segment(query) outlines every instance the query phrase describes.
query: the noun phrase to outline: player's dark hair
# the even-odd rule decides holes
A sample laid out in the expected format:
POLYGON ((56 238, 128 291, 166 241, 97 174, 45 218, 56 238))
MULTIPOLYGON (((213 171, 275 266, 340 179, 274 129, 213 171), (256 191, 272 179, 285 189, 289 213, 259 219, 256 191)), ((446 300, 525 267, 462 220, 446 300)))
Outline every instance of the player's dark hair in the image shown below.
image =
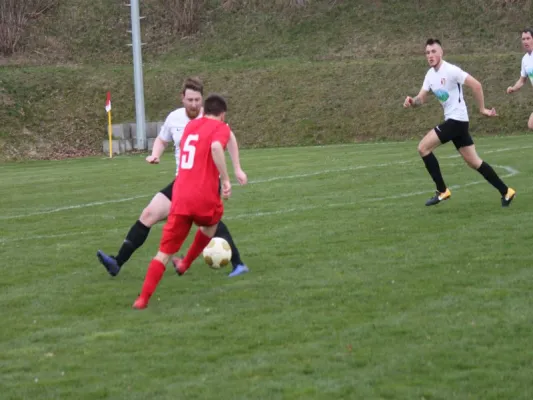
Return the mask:
POLYGON ((523 29, 522 33, 529 33, 533 38, 533 28, 529 27, 528 27, 524 29, 523 29))
POLYGON ((206 115, 219 116, 223 113, 227 111, 227 104, 224 98, 217 94, 210 94, 206 99, 204 103, 204 114, 206 115))
POLYGON ((184 80, 182 87, 182 94, 185 94, 186 90, 190 90, 198 92, 203 95, 203 83, 200 78, 196 77, 189 77, 184 80))
POLYGON ((432 38, 428 38, 426 42, 426 46, 431 45, 437 44, 442 47, 442 45, 439 39, 432 38))

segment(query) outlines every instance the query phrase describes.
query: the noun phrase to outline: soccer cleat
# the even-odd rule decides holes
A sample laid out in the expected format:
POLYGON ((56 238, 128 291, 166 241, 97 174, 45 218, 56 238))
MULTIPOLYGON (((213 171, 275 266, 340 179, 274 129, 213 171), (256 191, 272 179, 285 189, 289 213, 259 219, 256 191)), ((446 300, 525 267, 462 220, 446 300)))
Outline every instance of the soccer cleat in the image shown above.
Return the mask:
POLYGON ((228 276, 229 277, 233 277, 238 276, 242 274, 249 272, 249 270, 247 266, 243 264, 240 264, 236 266, 228 276))
POLYGON ((120 267, 117 262, 115 258, 106 254, 100 250, 97 251, 97 256, 100 262, 106 269, 110 275, 114 277, 115 276, 120 272, 120 267))
POLYGON ((139 296, 134 303, 133 302, 132 308, 140 310, 143 309, 147 308, 148 305, 148 301, 144 298, 140 296, 139 296))
POLYGON ((438 204, 442 201, 447 200, 451 197, 451 191, 447 188, 445 192, 440 193, 442 192, 436 191, 436 192, 435 196, 427 200, 425 204, 426 206, 430 206, 438 204))
POLYGON ((502 196, 501 201, 502 207, 508 207, 514 198, 516 194, 516 192, 514 189, 510 188, 508 188, 508 190, 505 196, 502 196))
POLYGON ((183 265, 183 257, 174 257, 176 258, 172 258, 172 263, 176 272, 179 276, 181 276, 186 272, 188 268, 185 268, 183 265))

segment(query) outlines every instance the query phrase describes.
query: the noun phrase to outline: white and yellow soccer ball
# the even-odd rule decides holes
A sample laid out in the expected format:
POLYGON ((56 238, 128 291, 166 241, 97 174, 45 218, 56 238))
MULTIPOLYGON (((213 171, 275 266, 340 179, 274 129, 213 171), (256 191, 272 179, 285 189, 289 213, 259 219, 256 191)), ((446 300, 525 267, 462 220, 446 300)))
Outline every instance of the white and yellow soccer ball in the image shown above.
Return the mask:
POLYGON ((213 237, 210 242, 203 251, 203 257, 206 264, 210 267, 214 269, 219 269, 229 264, 231 260, 232 254, 231 248, 229 244, 225 239, 218 237, 213 237))

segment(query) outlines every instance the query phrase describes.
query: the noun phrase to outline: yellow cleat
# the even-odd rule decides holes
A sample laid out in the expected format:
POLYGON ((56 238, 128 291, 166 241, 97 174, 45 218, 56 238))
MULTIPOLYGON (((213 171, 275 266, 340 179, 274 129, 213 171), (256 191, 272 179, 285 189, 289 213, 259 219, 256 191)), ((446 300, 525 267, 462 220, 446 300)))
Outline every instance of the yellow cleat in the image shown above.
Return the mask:
POLYGON ((508 188, 508 190, 505 196, 502 196, 501 201, 502 207, 508 207, 516 195, 516 191, 514 189, 510 188, 508 188))
POLYGON ((427 200, 425 204, 426 206, 430 206, 438 204, 442 201, 447 200, 451 197, 451 191, 447 188, 445 192, 440 193, 442 192, 436 191, 436 192, 435 196, 427 200))

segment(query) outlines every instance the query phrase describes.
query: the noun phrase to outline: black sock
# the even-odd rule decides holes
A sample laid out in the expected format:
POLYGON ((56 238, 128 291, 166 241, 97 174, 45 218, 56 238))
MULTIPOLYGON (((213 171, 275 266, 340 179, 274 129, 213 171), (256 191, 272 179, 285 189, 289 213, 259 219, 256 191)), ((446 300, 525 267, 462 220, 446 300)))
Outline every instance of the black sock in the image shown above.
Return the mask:
POLYGON ((490 165, 483 161, 481 165, 477 170, 482 176, 500 192, 502 196, 505 196, 508 190, 507 185, 501 180, 497 174, 490 165))
POLYGON ((150 231, 150 227, 143 225, 138 219, 135 224, 131 227, 119 251, 117 256, 115 257, 119 266, 121 266, 128 261, 131 256, 138 248, 142 246, 148 236, 150 231))
POLYGON ((429 153, 429 154, 423 157, 422 158, 427 169, 432 178, 436 185, 437 190, 441 193, 446 192, 446 187, 441 173, 439 164, 437 159, 433 153, 429 153))
POLYGON ((227 227, 221 220, 218 225, 217 230, 215 234, 216 237, 220 237, 226 240, 229 244, 231 248, 232 252, 232 256, 231 261, 234 269, 238 265, 243 263, 240 257, 240 254, 237 248, 227 227))

